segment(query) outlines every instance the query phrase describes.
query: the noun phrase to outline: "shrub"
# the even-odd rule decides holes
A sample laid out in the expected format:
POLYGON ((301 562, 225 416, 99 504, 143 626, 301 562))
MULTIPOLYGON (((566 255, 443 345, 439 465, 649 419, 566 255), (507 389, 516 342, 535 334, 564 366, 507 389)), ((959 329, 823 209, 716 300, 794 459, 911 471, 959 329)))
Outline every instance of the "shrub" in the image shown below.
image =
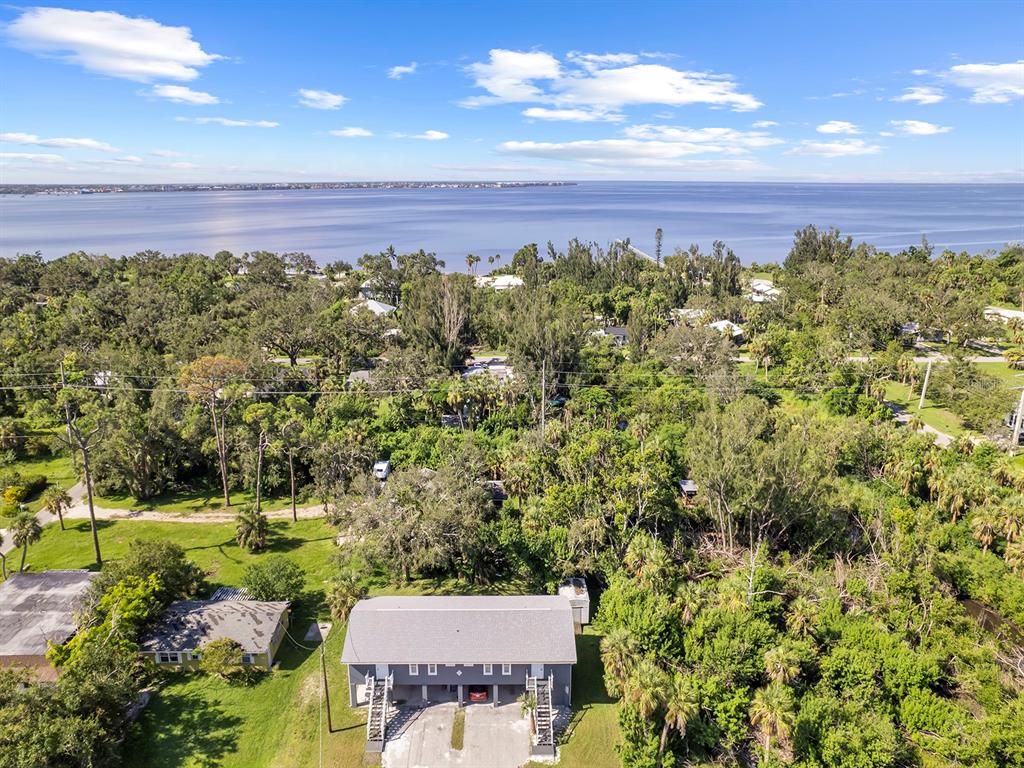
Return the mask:
POLYGON ((243 584, 256 600, 267 601, 295 601, 300 597, 304 589, 305 575, 302 569, 287 557, 280 555, 273 555, 248 566, 243 578, 243 584))
POLYGON ((207 674, 226 679, 242 672, 241 657, 243 650, 240 644, 229 638, 220 638, 210 642, 201 648, 200 669, 207 674))

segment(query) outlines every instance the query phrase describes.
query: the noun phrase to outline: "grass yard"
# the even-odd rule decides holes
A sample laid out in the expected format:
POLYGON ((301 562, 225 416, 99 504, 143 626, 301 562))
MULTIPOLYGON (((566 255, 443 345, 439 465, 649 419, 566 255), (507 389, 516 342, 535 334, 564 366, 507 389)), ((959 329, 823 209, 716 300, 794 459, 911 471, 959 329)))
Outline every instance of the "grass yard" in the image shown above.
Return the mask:
MULTIPOLYGON (((620 764, 618 756, 619 732, 616 702, 608 696, 604 686, 603 667, 600 657, 600 635, 588 626, 583 635, 577 637, 577 664, 573 671, 573 718, 563 744, 560 748, 559 768, 617 768, 620 764)), ((531 763, 529 768, 540 768, 546 763, 531 763)))
MULTIPOLYGON (((34 459, 18 461, 3 467, 4 471, 11 470, 16 471, 24 476, 37 475, 41 474, 46 476, 49 485, 60 485, 67 491, 79 481, 77 475, 68 456, 60 454, 44 459, 34 459)), ((39 510, 41 503, 39 496, 26 501, 27 508, 34 512, 39 510)), ((0 527, 4 527, 9 520, 0 512, 0 527)))
MULTIPOLYGON (((96 505, 116 509, 188 513, 196 513, 220 510, 224 509, 222 492, 219 486, 210 485, 206 487, 186 489, 165 493, 143 501, 129 495, 107 496, 96 496, 96 505)), ((290 496, 264 496, 261 503, 263 510, 268 511, 290 508, 290 496)), ((232 509, 237 511, 242 505, 253 503, 255 499, 253 493, 237 490, 231 490, 232 509)), ((301 507, 313 503, 300 497, 296 504, 301 507)))
POLYGON ((1001 380, 1009 388, 1024 386, 1024 370, 1012 369, 1008 363, 996 363, 976 363, 978 369, 1001 380))
MULTIPOLYGON (((184 548, 188 557, 205 571, 212 585, 239 585, 246 565, 263 557, 242 551, 235 542, 234 524, 158 522, 125 520, 99 520, 98 525, 101 551, 105 560, 114 560, 123 555, 135 539, 175 541, 184 548)), ((337 532, 322 519, 309 519, 296 522, 272 520, 269 525, 268 551, 287 555, 306 571, 307 589, 322 590, 325 582, 337 570, 331 563, 331 555, 338 550, 333 542, 337 532)), ((28 562, 34 571, 56 568, 95 568, 89 520, 77 519, 68 522, 66 531, 61 531, 57 524, 46 525, 40 541, 29 548, 28 562)))
POLYGON ((951 411, 926 398, 924 407, 918 412, 917 407, 919 400, 919 390, 913 391, 907 385, 897 382, 888 382, 886 386, 886 398, 896 404, 903 407, 910 413, 919 417, 923 423, 945 433, 955 437, 970 432, 962 424, 959 417, 951 411))

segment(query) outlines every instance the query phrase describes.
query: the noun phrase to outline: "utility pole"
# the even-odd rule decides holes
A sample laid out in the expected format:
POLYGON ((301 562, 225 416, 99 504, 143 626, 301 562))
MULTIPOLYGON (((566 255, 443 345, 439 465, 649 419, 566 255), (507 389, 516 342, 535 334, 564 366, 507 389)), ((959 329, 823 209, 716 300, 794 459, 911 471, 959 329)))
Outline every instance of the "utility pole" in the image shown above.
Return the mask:
POLYGON ((918 405, 918 410, 923 409, 927 388, 929 383, 931 370, 932 370, 932 360, 928 360, 925 376, 918 405))
POLYGON ((546 419, 546 357, 542 361, 541 397, 541 440, 542 446, 544 441, 544 434, 546 419))
POLYGON ((1021 394, 1018 405, 1014 422, 1010 452, 1015 453, 1019 445, 1020 437, 1022 429, 1022 422, 1024 422, 1024 387, 1021 387, 1021 394))

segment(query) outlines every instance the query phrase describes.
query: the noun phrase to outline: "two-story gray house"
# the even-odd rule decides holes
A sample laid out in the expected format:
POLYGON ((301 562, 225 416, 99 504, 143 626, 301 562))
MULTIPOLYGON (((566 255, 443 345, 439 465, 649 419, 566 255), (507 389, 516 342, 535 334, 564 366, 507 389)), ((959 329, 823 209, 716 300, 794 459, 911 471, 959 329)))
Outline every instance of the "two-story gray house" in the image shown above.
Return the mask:
POLYGON ((360 601, 351 611, 341 661, 348 665, 349 698, 352 706, 369 705, 368 750, 382 749, 388 708, 394 704, 423 704, 452 701, 460 703, 511 703, 524 692, 536 697, 535 734, 542 745, 553 738, 549 730, 555 707, 571 705, 571 669, 577 660, 572 605, 564 595, 551 596, 473 596, 375 597, 360 601))

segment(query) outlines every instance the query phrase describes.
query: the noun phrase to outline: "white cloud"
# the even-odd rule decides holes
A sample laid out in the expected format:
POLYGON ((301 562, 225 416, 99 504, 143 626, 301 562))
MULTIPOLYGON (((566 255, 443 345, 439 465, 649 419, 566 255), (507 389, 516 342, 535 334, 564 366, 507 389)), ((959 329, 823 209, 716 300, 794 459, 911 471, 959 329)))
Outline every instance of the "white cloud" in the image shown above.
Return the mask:
POLYGON ((692 145, 699 147, 701 151, 731 153, 744 153, 752 149, 778 145, 786 142, 763 131, 752 131, 746 132, 733 129, 712 127, 696 129, 684 127, 643 124, 624 128, 623 133, 627 138, 648 140, 665 141, 687 146, 692 145))
POLYGON ((200 167, 195 164, 188 162, 174 162, 166 164, 168 168, 181 170, 194 169, 200 167))
POLYGON ((415 61, 407 65, 392 66, 388 72, 388 77, 392 79, 400 79, 404 76, 414 74, 417 70, 418 65, 415 61))
POLYGON ((895 133, 888 131, 880 131, 878 136, 887 137, 892 137, 896 135, 895 133))
POLYGON ((913 69, 910 73, 917 76, 921 76, 929 74, 929 70, 925 69, 913 69))
POLYGON ((300 89, 298 93, 300 97, 299 102, 301 105, 315 109, 326 110, 335 110, 340 108, 347 100, 345 96, 322 90, 300 89))
POLYGON ((327 131, 329 134, 334 136, 346 138, 363 137, 370 137, 374 135, 372 132, 366 129, 357 127, 346 127, 346 128, 327 131))
POLYGON ((113 162, 128 164, 139 164, 144 163, 144 159, 138 156, 132 155, 124 156, 113 158, 113 162))
POLYGON ((506 154, 575 162, 606 168, 637 168, 671 170, 749 170, 761 167, 754 161, 746 158, 738 159, 694 160, 689 156, 710 152, 708 147, 685 142, 651 141, 625 138, 620 139, 584 140, 565 142, 507 141, 498 145, 498 151, 506 154))
POLYGON ((622 122, 626 117, 620 113, 596 109, 556 109, 541 107, 530 107, 521 113, 527 118, 551 121, 592 122, 622 122))
POLYGON ((951 132, 952 128, 947 126, 940 126, 928 122, 913 120, 894 120, 889 123, 902 134, 911 135, 933 135, 951 132))
POLYGON ((157 149, 150 152, 151 155, 159 157, 170 158, 174 158, 183 157, 184 153, 172 150, 157 149))
POLYGON ((0 159, 11 161, 24 161, 47 164, 60 163, 66 160, 58 154, 32 153, 0 152, 0 159))
POLYGON ((41 138, 34 134, 11 132, 0 133, 0 142, 72 149, 87 149, 113 153, 121 150, 106 143, 89 138, 41 138))
POLYGON ((833 120, 817 126, 817 132, 825 134, 856 134, 860 133, 860 128, 851 122, 833 120))
POLYGON ((178 103, 183 103, 199 105, 211 105, 220 103, 220 98, 205 92, 193 90, 185 86, 173 85, 156 85, 149 91, 152 95, 178 103))
POLYGON ((467 98, 460 103, 465 107, 477 107, 501 103, 537 103, 562 108, 588 108, 614 112, 629 104, 656 104, 674 106, 699 103, 745 111, 760 108, 761 102, 751 95, 739 92, 738 85, 731 76, 704 72, 678 70, 662 64, 640 63, 636 54, 589 54, 574 52, 567 56, 565 65, 552 55, 542 51, 518 51, 492 49, 488 61, 471 64, 466 68, 477 86, 485 90, 487 94, 467 98))
POLYGON ((752 158, 736 158, 737 155, 747 155, 753 149, 783 144, 782 140, 762 131, 740 131, 729 128, 692 128, 681 126, 643 124, 623 128, 621 138, 559 142, 507 141, 500 144, 497 149, 502 153, 567 161, 608 168, 639 168, 669 170, 752 170, 762 167, 752 158), (716 155, 716 159, 692 159, 698 155, 716 155))
POLYGON ((757 128, 766 128, 778 126, 779 122, 768 120, 752 122, 752 127, 757 128))
POLYGON ((199 69, 222 57, 203 51, 199 43, 193 40, 189 27, 165 26, 151 19, 129 17, 110 11, 88 11, 42 7, 27 9, 6 27, 6 35, 16 47, 43 55, 52 55, 92 71, 116 77, 146 82, 159 78, 185 81, 196 79, 199 69))
POLYGON ((882 148, 877 145, 872 145, 860 139, 842 139, 832 142, 821 142, 806 140, 787 153, 794 155, 806 155, 828 157, 839 157, 878 154, 882 148))
POLYGON ((421 133, 408 136, 406 138, 416 139, 430 141, 435 141, 444 140, 449 138, 449 134, 438 130, 428 130, 421 133))
POLYGON ((571 51, 566 55, 566 59, 587 69, 592 70, 610 67, 631 65, 637 63, 640 57, 636 54, 625 53, 594 54, 571 51))
POLYGON ((945 93, 939 88, 924 86, 918 86, 905 89, 905 93, 900 96, 893 98, 892 101, 899 102, 914 102, 922 105, 926 105, 938 103, 945 99, 945 93))
POLYGON ((271 121, 261 120, 243 120, 231 119, 220 117, 176 117, 175 120, 179 122, 189 122, 203 125, 208 124, 216 124, 228 127, 249 127, 272 128, 278 127, 279 123, 271 121))
POLYGON ((973 90, 970 101, 974 103, 1007 103, 1015 99, 1024 97, 1024 59, 1019 61, 1000 64, 966 64, 953 66, 946 76, 955 84, 973 90))

